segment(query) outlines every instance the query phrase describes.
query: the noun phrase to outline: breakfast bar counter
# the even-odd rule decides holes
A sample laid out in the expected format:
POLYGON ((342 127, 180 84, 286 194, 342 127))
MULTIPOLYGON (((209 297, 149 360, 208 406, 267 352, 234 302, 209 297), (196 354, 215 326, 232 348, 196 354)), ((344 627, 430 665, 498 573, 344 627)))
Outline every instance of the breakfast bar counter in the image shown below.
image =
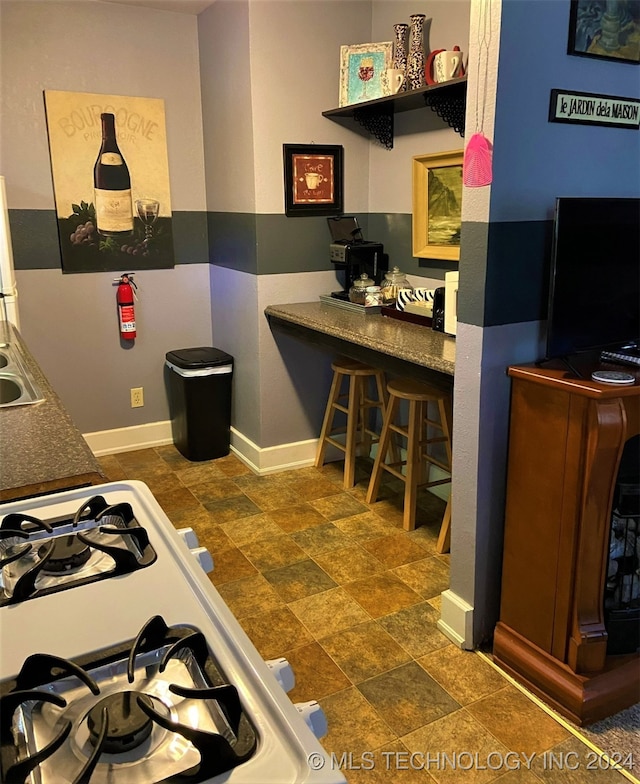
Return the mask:
POLYGON ((305 341, 375 366, 393 374, 411 377, 451 389, 455 364, 455 338, 422 325, 415 324, 378 314, 367 314, 355 313, 320 302, 268 305, 264 311, 272 329, 284 332, 305 341))

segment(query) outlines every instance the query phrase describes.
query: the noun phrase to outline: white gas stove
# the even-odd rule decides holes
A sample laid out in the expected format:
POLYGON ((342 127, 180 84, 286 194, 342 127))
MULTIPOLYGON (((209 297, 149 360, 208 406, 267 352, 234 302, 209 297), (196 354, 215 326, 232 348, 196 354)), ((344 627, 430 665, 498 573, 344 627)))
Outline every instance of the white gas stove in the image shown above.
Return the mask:
POLYGON ((285 659, 265 663, 201 568, 210 559, 190 530, 177 532, 145 484, 133 481, 112 483, 0 505, 0 780, 6 784, 133 784, 224 782, 231 784, 343 784, 345 780, 316 739, 326 732, 326 721, 316 702, 293 705, 284 691, 293 687, 293 674, 285 659))

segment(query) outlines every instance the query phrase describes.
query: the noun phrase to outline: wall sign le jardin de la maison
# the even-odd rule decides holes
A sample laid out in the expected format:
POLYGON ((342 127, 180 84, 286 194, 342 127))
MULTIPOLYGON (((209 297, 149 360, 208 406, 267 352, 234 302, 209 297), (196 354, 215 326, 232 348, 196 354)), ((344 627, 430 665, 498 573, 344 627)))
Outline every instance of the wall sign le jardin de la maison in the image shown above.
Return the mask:
POLYGON ((640 126, 640 100, 632 98, 552 89, 550 98, 549 121, 554 122, 607 126, 611 127, 626 128, 638 130, 640 126))

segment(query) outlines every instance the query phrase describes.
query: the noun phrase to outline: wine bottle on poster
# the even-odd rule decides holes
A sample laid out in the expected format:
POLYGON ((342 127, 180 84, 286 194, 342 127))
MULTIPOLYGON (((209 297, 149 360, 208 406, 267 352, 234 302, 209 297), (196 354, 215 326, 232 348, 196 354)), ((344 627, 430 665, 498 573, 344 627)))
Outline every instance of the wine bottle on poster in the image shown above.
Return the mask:
POLYGON ((115 130, 115 116, 111 113, 102 113, 101 117, 102 123, 102 144, 94 168, 94 183, 96 222, 98 233, 105 236, 117 237, 133 234, 133 215, 130 173, 117 142, 115 130))

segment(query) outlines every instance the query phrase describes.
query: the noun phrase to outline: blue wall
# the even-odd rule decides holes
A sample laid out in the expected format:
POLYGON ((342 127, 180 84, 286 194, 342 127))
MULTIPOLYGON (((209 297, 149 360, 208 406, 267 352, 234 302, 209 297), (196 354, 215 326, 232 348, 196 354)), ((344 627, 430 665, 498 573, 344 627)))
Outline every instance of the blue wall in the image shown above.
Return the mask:
POLYGON ((635 130, 548 122, 550 92, 552 88, 638 98, 640 94, 640 66, 631 63, 610 61, 567 54, 570 0, 503 0, 494 147, 494 180, 491 199, 490 221, 530 221, 551 219, 556 196, 606 196, 627 197, 640 195, 640 132, 635 130))
POLYGON ((593 196, 628 197, 640 195, 640 134, 638 130, 548 122, 550 91, 556 89, 635 98, 640 97, 640 69, 638 65, 567 54, 570 0, 503 0, 494 131, 493 179, 488 223, 468 223, 463 226, 463 246, 467 258, 459 304, 459 318, 466 323, 484 327, 545 320, 554 207, 557 196, 593 196))

